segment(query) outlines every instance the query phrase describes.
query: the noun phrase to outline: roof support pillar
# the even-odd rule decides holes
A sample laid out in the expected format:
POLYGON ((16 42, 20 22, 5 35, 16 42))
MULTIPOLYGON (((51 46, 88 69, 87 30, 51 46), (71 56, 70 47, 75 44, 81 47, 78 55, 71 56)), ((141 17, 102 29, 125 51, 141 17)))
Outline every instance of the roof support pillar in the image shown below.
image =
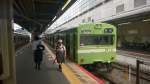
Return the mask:
POLYGON ((13 0, 1 0, 0 7, 0 84, 16 84, 16 78, 15 74, 16 76, 15 70, 16 72, 15 67, 15 57, 14 52, 13 37, 12 38, 13 34, 13 30, 12 32, 13 28, 12 24, 13 18, 13 0))

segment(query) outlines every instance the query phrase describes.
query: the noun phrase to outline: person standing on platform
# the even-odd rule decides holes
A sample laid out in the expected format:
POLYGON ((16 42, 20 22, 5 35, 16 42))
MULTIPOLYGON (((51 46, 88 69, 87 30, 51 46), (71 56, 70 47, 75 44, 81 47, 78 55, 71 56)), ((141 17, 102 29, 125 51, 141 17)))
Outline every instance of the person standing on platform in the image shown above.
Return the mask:
POLYGON ((46 48, 42 45, 41 41, 42 42, 38 36, 35 36, 34 40, 32 44, 33 53, 34 57, 35 69, 41 70, 40 69, 42 68, 40 66, 42 61, 43 55, 43 50, 46 48))
POLYGON ((57 43, 55 51, 56 51, 56 58, 57 62, 59 65, 59 70, 62 71, 62 69, 61 65, 64 61, 65 63, 66 53, 66 49, 64 45, 63 46, 63 42, 60 38, 57 43))

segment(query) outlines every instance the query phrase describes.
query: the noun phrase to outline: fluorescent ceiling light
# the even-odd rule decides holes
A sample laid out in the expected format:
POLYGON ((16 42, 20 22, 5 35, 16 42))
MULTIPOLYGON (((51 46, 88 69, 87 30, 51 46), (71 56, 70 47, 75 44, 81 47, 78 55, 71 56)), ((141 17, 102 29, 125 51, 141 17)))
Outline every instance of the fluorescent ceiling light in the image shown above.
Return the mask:
POLYGON ((19 25, 15 23, 13 23, 14 29, 15 30, 23 28, 19 25))
POLYGON ((62 8, 61 10, 65 10, 64 9, 71 1, 72 0, 68 0, 62 8))
POLYGON ((53 22, 56 18, 56 15, 52 20, 53 22))
POLYGON ((150 19, 146 19, 144 20, 143 21, 143 22, 150 21, 150 19))
POLYGON ((16 33, 26 35, 30 35, 32 34, 25 29, 21 29, 24 27, 22 27, 18 24, 17 23, 13 23, 14 29, 14 33, 16 33))
POLYGON ((119 26, 124 25, 130 24, 132 22, 125 22, 127 23, 122 23, 118 24, 119 26))

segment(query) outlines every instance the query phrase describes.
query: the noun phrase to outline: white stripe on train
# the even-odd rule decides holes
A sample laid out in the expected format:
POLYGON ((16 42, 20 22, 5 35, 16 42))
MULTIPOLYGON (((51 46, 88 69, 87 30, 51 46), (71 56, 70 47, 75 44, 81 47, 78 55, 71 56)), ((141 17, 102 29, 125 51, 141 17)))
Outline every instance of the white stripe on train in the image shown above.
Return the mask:
POLYGON ((89 49, 87 50, 78 50, 78 53, 91 53, 104 52, 116 52, 116 49, 89 49))

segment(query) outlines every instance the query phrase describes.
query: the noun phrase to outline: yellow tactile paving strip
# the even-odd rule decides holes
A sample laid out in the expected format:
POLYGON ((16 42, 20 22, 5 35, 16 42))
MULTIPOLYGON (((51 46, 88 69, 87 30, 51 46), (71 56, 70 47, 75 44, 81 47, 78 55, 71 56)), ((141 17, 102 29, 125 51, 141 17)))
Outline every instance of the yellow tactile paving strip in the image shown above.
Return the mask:
POLYGON ((82 71, 78 68, 80 67, 78 67, 73 63, 69 62, 65 64, 73 71, 73 72, 77 77, 79 79, 81 79, 79 80, 83 82, 81 83, 88 84, 99 84, 99 83, 87 74, 86 74, 82 71))
POLYGON ((62 66, 63 70, 63 72, 66 77, 70 82, 72 84, 83 84, 77 77, 67 66, 63 64, 62 66))

